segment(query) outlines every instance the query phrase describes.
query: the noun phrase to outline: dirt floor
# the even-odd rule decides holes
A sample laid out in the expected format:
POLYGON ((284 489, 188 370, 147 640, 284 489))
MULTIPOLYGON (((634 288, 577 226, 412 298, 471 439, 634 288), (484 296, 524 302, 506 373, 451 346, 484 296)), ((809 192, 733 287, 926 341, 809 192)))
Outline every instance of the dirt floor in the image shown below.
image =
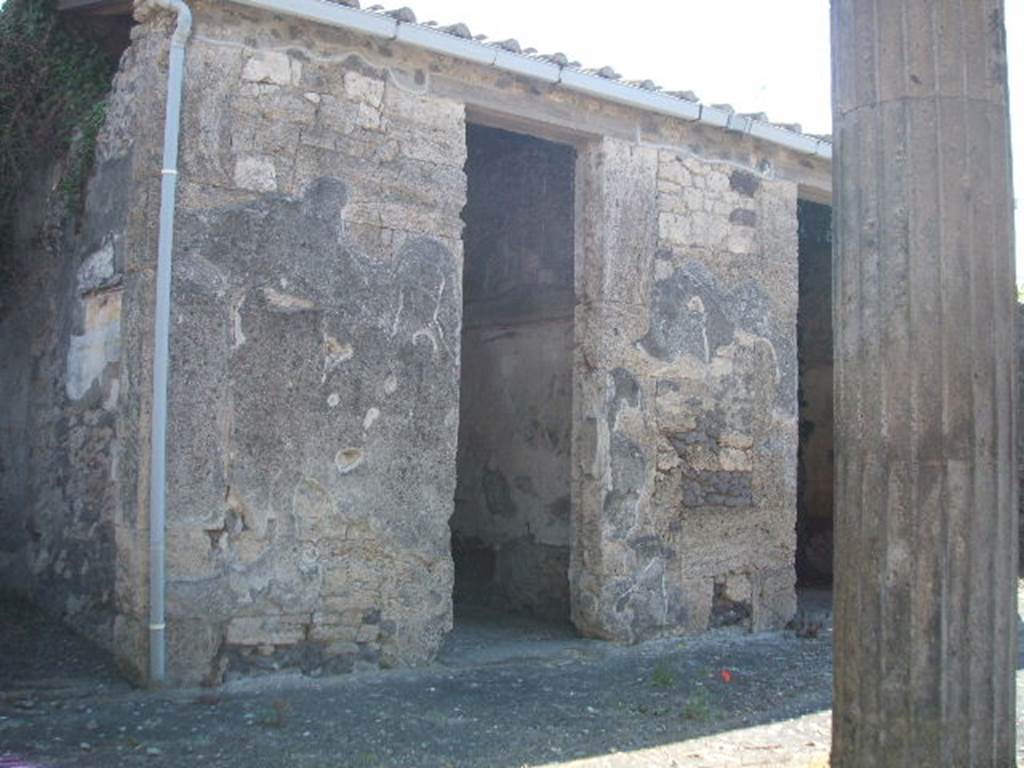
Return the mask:
POLYGON ((794 630, 753 635, 722 631, 694 639, 652 642, 628 648, 574 637, 571 629, 479 614, 462 616, 436 664, 426 668, 315 679, 281 674, 237 681, 218 690, 138 691, 123 681, 103 654, 20 602, 0 602, 0 768, 47 768, 61 766, 224 766, 252 768, 289 766, 373 768, 380 766, 484 766, 491 768, 530 766, 801 766, 827 766, 831 672, 831 639, 827 592, 802 595, 803 616, 794 630))

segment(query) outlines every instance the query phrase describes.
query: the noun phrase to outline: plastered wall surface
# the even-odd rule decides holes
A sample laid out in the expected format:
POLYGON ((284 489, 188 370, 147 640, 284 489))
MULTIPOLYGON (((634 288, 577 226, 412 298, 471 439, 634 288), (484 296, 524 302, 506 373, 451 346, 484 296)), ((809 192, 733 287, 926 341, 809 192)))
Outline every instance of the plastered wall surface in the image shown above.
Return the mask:
POLYGON ((55 168, 38 169, 19 203, 19 230, 12 277, 0 302, 0 386, 6 406, 0 414, 0 585, 28 598, 117 654, 129 675, 137 678, 144 659, 145 571, 147 557, 145 520, 139 518, 140 479, 145 473, 148 433, 139 430, 140 372, 146 364, 139 341, 145 324, 140 318, 138 297, 151 285, 152 272, 143 255, 148 250, 155 190, 159 183, 158 145, 147 121, 159 104, 161 75, 155 61, 164 42, 165 24, 138 28, 113 83, 105 125, 98 137, 94 170, 88 182, 80 215, 68 216, 55 168))
POLYGON ((687 151, 641 146, 606 138, 587 152, 580 221, 605 221, 605 225, 582 232, 578 362, 574 493, 581 502, 573 550, 573 620, 587 632, 624 641, 732 624, 758 629, 782 625, 794 612, 793 566, 796 459, 796 186, 724 162, 695 158, 687 151))
MULTIPOLYGON (((507 473, 508 497, 529 511, 532 541, 568 557, 568 591, 553 602, 586 634, 628 641, 722 625, 758 628, 780 625, 792 614, 796 463, 796 203, 799 186, 828 189, 829 167, 743 136, 647 114, 389 42, 232 5, 198 0, 186 62, 172 311, 167 547, 168 658, 174 683, 199 683, 289 667, 313 674, 427 662, 452 625, 451 515, 456 511, 456 449, 459 437, 461 336, 492 332, 462 321, 466 122, 494 124, 571 144, 576 152, 571 304, 563 271, 555 280, 559 311, 575 306, 573 322, 547 323, 535 346, 553 366, 571 343, 571 369, 546 382, 491 376, 509 390, 573 405, 535 414, 550 429, 543 451, 570 462, 568 491, 542 472, 530 486, 507 473)), ((100 616, 98 630, 134 671, 145 669, 148 553, 148 420, 162 123, 170 16, 141 12, 115 85, 74 260, 54 265, 44 295, 60 321, 36 332, 32 356, 5 339, 2 352, 18 375, 4 378, 13 402, 41 401, 3 424, 6 447, 33 431, 63 448, 29 453, 5 447, 3 492, 16 503, 12 530, 43 530, 5 538, 0 562, 6 582, 25 580, 37 596, 55 577, 63 581, 62 612, 100 616), (111 564, 85 576, 84 561, 111 564)), ((1 321, 6 339, 41 315, 41 305, 20 300, 1 321)), ((489 338, 491 375, 521 352, 510 338, 489 338)))

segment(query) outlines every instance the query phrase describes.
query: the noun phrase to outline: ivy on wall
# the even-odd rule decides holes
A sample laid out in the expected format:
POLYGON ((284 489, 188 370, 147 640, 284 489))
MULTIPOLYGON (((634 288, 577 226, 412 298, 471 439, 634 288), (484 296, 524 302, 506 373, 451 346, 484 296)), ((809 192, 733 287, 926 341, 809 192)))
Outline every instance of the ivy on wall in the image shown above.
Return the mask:
POLYGON ((74 215, 80 211, 83 188, 92 166, 97 136, 105 118, 106 99, 117 63, 94 43, 76 32, 56 13, 56 0, 6 0, 0 7, 0 286, 8 281, 13 264, 13 240, 19 193, 30 169, 58 159, 63 159, 59 191, 65 214, 74 215))

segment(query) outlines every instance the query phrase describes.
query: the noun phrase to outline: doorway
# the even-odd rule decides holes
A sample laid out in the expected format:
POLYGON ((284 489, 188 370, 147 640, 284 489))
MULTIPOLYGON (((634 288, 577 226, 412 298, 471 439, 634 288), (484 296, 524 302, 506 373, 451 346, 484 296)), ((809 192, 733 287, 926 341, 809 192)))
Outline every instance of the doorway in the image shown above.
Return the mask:
POLYGON ((463 325, 461 351, 461 387, 455 507, 451 520, 456 625, 468 615, 514 615, 567 625, 569 620, 570 478, 574 288, 574 148, 490 126, 467 125, 467 201, 464 211, 463 325))
POLYGON ((798 250, 799 288, 797 332, 799 371, 799 422, 796 567, 798 587, 828 587, 832 584, 833 542, 833 489, 834 467, 832 294, 832 273, 831 206, 800 200, 798 204, 799 245, 798 250))

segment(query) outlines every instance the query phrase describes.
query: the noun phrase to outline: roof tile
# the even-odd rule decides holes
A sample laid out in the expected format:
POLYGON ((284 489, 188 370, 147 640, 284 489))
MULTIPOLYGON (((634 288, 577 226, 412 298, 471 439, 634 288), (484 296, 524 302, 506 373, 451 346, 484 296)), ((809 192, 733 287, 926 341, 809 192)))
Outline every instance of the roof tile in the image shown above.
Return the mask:
MULTIPOLYGON (((562 52, 540 54, 533 48, 523 48, 515 38, 485 43, 517 55, 530 55, 534 58, 549 62, 560 67, 572 69, 610 80, 621 80, 621 75, 613 68, 607 65, 594 69, 582 69, 580 62, 572 60, 562 52)), ((664 90, 650 79, 622 81, 626 85, 648 91, 654 91, 692 103, 699 103, 701 99, 691 90, 664 90)), ((490 40, 486 34, 473 34, 465 23, 460 22, 444 25, 434 21, 428 21, 421 24, 458 38, 482 42, 490 40)), ((402 23, 416 24, 416 17, 412 9, 405 7, 389 10, 378 4, 368 7, 368 11, 380 13, 391 17, 402 23)), ((710 104, 709 107, 740 118, 769 123, 768 117, 764 112, 748 113, 737 113, 729 103, 710 104)), ((822 142, 832 143, 832 135, 803 134, 802 125, 795 123, 770 123, 776 127, 808 136, 822 142)), ((361 0, 326 0, 333 3, 358 9, 361 0)))
POLYGON ((518 41, 514 38, 510 38, 505 40, 493 43, 495 46, 514 53, 521 53, 522 51, 521 47, 518 41))
POLYGON ((463 39, 472 39, 472 35, 470 30, 466 24, 460 22, 451 25, 439 27, 440 31, 444 32, 463 39))
POLYGON ((409 7, 402 7, 397 9, 391 10, 386 12, 386 15, 390 16, 401 22, 412 24, 416 24, 416 17, 414 12, 409 7))

